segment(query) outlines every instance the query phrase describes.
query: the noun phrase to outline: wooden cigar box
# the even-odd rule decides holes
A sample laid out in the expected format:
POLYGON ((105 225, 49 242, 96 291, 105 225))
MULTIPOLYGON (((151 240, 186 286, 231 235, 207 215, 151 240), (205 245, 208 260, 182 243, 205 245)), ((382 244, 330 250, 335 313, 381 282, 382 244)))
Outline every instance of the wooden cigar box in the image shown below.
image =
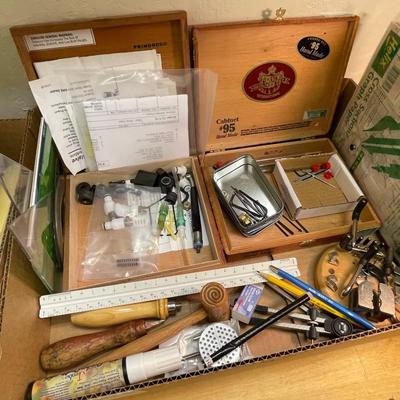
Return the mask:
MULTIPOLYGON (((186 18, 186 12, 178 11, 158 14, 79 21, 12 27, 11 31, 19 52, 29 80, 38 78, 34 63, 62 58, 154 49, 161 55, 163 69, 184 69, 190 67, 190 59, 186 18), (80 32, 80 37, 89 37, 84 45, 69 46, 65 44, 58 47, 51 42, 53 34, 59 35, 64 32, 69 33, 80 32), (39 48, 46 47, 47 39, 51 48, 39 48)), ((85 253, 87 242, 87 232, 92 206, 84 206, 76 201, 75 187, 81 182, 96 183, 113 181, 133 176, 140 169, 153 171, 159 167, 170 168, 176 165, 184 165, 192 171, 199 195, 199 199, 209 242, 198 255, 193 249, 168 252, 157 258, 157 272, 151 276, 170 275, 185 270, 194 270, 214 267, 220 265, 224 258, 219 241, 218 235, 195 150, 195 138, 191 137, 189 141, 192 157, 174 162, 137 166, 121 171, 115 171, 111 174, 98 172, 94 173, 81 173, 75 176, 66 173, 64 237, 64 254, 63 289, 67 290, 112 282, 98 279, 83 282, 79 277, 80 266, 85 253)), ((146 275, 141 275, 137 278, 145 278, 146 275)))
MULTIPOLYGON (((285 235, 274 224, 252 237, 244 237, 234 225, 222 208, 217 196, 212 177, 215 165, 219 166, 245 154, 250 154, 255 158, 269 180, 276 185, 272 174, 276 159, 292 158, 338 152, 329 138, 329 133, 343 83, 343 79, 358 23, 358 17, 354 16, 285 19, 256 22, 245 22, 197 26, 192 28, 195 68, 208 68, 218 75, 213 117, 209 126, 200 126, 199 130, 208 131, 201 146, 200 161, 219 233, 228 259, 233 259, 245 254, 287 247, 295 248, 308 245, 322 239, 333 238, 348 232, 351 222, 351 211, 300 219, 307 231, 299 231, 291 226, 287 220, 281 219, 294 233, 285 235)), ((369 206, 363 210, 359 226, 361 230, 377 229, 380 223, 373 209, 369 206)), ((320 191, 326 189, 323 184, 313 179, 310 190, 320 191)), ((203 111, 200 97, 199 114, 203 111)))

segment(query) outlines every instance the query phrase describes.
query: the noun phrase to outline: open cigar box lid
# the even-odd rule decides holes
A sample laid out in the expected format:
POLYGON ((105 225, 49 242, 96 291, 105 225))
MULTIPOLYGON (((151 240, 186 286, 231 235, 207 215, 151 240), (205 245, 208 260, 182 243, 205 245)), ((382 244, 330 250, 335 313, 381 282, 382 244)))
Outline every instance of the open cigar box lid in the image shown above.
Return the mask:
MULTIPOLYGON (((208 135, 202 132, 202 136, 207 136, 200 151, 217 151, 324 135, 329 131, 337 102, 359 19, 356 15, 340 17, 316 17, 196 26, 193 30, 193 43, 195 63, 195 68, 206 68, 218 74, 218 81, 213 115, 208 135)), ((201 100, 198 112, 201 114, 201 100)))
POLYGON ((10 29, 29 80, 37 79, 38 76, 34 66, 36 62, 46 61, 64 58, 90 56, 94 55, 148 50, 155 49, 161 56, 163 69, 181 69, 190 67, 186 11, 174 11, 162 13, 154 13, 132 16, 102 18, 89 20, 71 21, 15 26, 10 29))

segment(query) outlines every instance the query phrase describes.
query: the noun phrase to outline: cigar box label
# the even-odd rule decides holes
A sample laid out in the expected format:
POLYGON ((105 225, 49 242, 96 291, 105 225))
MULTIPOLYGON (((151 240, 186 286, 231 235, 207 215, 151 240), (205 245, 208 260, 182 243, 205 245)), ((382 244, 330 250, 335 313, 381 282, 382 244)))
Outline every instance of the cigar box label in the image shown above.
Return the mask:
POLYGON ((218 128, 217 138, 222 138, 230 136, 235 136, 238 134, 237 129, 237 124, 239 121, 239 117, 227 117, 225 118, 217 118, 216 121, 218 128))
POLYGON ((307 110, 304 112, 303 119, 306 120, 322 118, 325 118, 327 114, 327 110, 307 110))
POLYGON ((321 60, 325 58, 329 55, 330 48, 327 42, 321 38, 317 37, 309 36, 311 37, 305 37, 300 40, 297 47, 300 54, 304 57, 310 60, 321 60))
POLYGON ((275 100, 283 96, 289 92, 295 84, 296 76, 294 69, 288 64, 281 62, 268 62, 258 66, 249 71, 243 81, 243 90, 247 97, 256 101, 268 101, 275 100))
POLYGON ((92 29, 83 29, 79 30, 66 31, 54 32, 46 32, 37 34, 27 35, 24 36, 25 43, 28 51, 45 50, 50 49, 72 47, 91 45, 95 45, 96 43, 92 29))

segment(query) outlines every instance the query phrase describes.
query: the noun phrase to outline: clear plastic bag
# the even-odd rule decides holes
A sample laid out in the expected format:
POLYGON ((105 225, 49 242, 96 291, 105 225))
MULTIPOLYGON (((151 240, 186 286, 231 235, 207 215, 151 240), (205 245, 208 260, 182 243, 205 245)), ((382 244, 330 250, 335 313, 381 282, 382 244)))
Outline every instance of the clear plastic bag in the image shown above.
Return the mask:
POLYGON ((129 181, 121 183, 112 183, 108 185, 97 185, 86 240, 86 252, 81 267, 81 281, 92 281, 128 278, 158 271, 158 246, 155 234, 155 226, 157 221, 152 220, 151 207, 158 207, 161 197, 161 190, 157 188, 136 186, 129 181))
POLYGON ((4 155, 0 153, 0 183, 12 202, 20 214, 26 211, 29 206, 29 200, 32 181, 32 171, 4 155))
POLYGON ((51 292, 59 292, 62 288, 62 279, 61 262, 58 255, 59 251, 55 237, 54 194, 49 194, 16 219, 9 227, 32 265, 33 269, 46 287, 51 292))
MULTIPOLYGON (((102 101, 117 101, 125 99, 174 96, 186 94, 188 105, 188 118, 189 154, 196 154, 199 146, 203 147, 207 141, 207 135, 212 115, 217 79, 217 75, 208 70, 192 69, 170 70, 155 70, 117 69, 109 68, 104 70, 83 71, 61 70, 58 78, 68 90, 64 91, 65 111, 70 119, 72 128, 79 139, 89 170, 97 170, 98 168, 92 141, 84 109, 83 102, 92 102, 97 104, 102 101), (200 102, 198 96, 194 97, 194 89, 196 85, 201 91, 202 97, 208 100, 200 102), (198 137, 201 132, 205 132, 204 137, 198 137), (195 134, 196 128, 199 133, 195 134)), ((166 153, 163 160, 171 160, 166 153)))

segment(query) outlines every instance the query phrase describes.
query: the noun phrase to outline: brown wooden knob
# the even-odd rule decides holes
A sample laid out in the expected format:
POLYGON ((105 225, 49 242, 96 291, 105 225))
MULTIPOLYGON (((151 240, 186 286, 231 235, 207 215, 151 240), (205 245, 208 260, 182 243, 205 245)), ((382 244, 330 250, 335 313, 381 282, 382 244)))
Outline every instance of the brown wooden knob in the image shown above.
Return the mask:
POLYGON ((224 321, 230 319, 229 297, 226 289, 220 284, 215 282, 212 282, 205 285, 202 289, 200 294, 201 298, 201 302, 204 308, 208 313, 208 320, 211 322, 224 321))

